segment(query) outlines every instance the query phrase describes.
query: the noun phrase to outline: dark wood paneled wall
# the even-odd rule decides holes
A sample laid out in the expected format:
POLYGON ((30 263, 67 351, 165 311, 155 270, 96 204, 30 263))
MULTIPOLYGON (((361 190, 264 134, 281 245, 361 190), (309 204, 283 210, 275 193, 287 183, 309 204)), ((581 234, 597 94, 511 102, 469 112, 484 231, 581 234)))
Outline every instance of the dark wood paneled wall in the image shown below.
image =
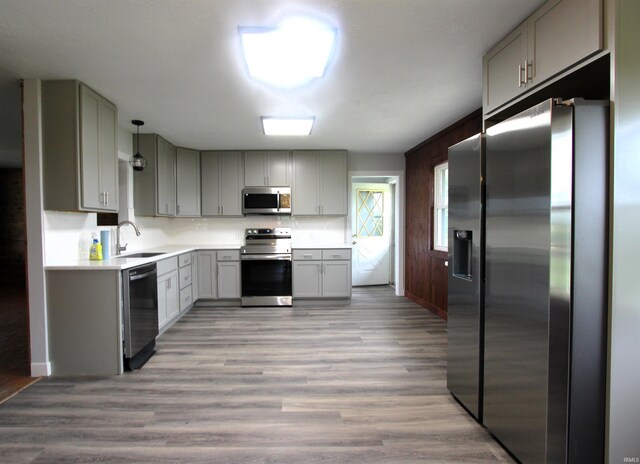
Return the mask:
POLYGON ((24 203, 24 185, 22 169, 0 169, 0 267, 4 270, 3 277, 0 282, 0 286, 15 287, 13 286, 25 287, 26 275, 25 261, 26 245, 26 225, 24 203))
POLYGON ((406 163, 406 184, 405 295, 410 299, 425 307, 446 320, 447 314, 447 269, 445 265, 447 253, 433 250, 434 167, 448 159, 448 147, 457 143, 481 131, 482 125, 481 109, 478 109, 405 153, 406 163))

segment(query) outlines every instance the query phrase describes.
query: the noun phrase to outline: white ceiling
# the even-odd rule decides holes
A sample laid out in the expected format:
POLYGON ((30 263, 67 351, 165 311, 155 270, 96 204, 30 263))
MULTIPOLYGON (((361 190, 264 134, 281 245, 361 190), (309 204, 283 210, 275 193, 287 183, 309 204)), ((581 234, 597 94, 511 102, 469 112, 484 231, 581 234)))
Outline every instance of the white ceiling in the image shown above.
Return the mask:
POLYGON ((540 0, 111 0, 0 0, 0 91, 9 88, 6 81, 20 78, 79 79, 119 106, 119 124, 133 131, 130 119, 145 120, 144 132, 158 132, 176 145, 202 149, 343 148, 359 153, 402 153, 481 105, 482 55, 544 1, 540 0), (322 19, 339 28, 338 52, 325 77, 297 90, 275 90, 247 78, 239 52, 237 26, 274 26, 286 14, 308 14, 322 19), (267 137, 262 135, 259 116, 315 115, 317 120, 311 137, 267 137))

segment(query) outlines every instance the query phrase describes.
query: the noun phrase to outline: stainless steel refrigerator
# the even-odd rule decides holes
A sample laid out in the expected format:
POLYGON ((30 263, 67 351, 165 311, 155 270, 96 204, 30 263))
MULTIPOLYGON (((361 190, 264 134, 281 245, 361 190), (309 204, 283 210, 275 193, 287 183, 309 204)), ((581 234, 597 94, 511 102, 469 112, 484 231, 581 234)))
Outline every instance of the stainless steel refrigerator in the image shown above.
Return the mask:
MULTIPOLYGON (((607 190, 608 166, 608 107, 606 103, 576 100, 565 102, 548 100, 487 129, 485 146, 485 202, 484 305, 480 302, 478 329, 479 350, 482 362, 479 368, 478 402, 482 422, 493 435, 523 463, 604 463, 608 237, 607 190)), ((450 325, 449 336, 454 348, 449 366, 454 372, 462 366, 456 359, 456 339, 464 336, 455 323, 450 325)), ((449 321, 460 319, 457 301, 463 298, 454 285, 450 290, 449 321)), ((453 194, 449 201, 450 210, 457 208, 453 194)), ((478 355, 472 351, 470 358, 474 363, 478 355)), ((453 267, 449 282, 454 281, 453 267)), ((454 243, 452 260, 456 260, 454 243)))
POLYGON ((484 216, 482 210, 484 201, 482 182, 484 170, 484 135, 478 134, 448 148, 448 187, 449 185, 448 238, 449 257, 448 262, 448 357, 447 384, 450 391, 477 420, 482 418, 482 370, 483 342, 482 269, 484 216))

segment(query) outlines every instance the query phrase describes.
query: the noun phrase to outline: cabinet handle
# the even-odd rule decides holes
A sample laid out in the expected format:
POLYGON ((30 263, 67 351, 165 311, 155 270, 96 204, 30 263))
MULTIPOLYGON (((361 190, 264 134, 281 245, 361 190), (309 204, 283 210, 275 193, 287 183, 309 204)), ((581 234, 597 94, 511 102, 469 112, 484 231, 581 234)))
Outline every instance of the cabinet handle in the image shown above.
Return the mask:
POLYGON ((304 254, 303 256, 305 259, 310 258, 308 259, 312 258, 312 254, 304 254))
POLYGON ((528 81, 532 80, 532 73, 533 75, 532 71, 530 76, 529 70, 530 66, 532 69, 533 63, 534 62, 530 62, 527 60, 525 60, 525 64, 524 68, 525 74, 525 84, 529 82, 528 81))
POLYGON ((518 87, 521 88, 524 83, 523 80, 523 74, 524 70, 522 65, 520 64, 518 64, 518 87))
POLYGON ((220 207, 221 211, 221 215, 224 215, 224 206, 222 206, 220 207))
POLYGON ((166 288, 169 289, 171 288, 171 282, 169 278, 166 282, 166 288))
POLYGON ((179 215, 180 213, 180 205, 176 205, 176 214, 179 215))

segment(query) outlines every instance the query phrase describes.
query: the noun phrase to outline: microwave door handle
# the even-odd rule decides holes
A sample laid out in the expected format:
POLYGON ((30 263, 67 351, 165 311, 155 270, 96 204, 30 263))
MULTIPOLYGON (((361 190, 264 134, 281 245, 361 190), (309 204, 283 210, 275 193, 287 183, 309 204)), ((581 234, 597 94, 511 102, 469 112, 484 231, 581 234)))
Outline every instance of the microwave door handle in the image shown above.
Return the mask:
POLYGON ((278 190, 276 193, 276 209, 279 213, 280 209, 280 194, 278 190))

